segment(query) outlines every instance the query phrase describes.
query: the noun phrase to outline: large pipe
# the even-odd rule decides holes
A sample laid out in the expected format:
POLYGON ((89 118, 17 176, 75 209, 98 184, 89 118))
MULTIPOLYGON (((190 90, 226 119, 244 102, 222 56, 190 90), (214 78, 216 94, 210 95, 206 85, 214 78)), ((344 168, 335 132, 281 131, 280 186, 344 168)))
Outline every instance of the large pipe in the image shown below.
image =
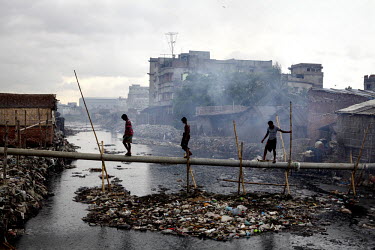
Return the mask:
MULTIPOLYGON (((42 157, 63 158, 76 159, 101 161, 101 154, 89 153, 69 152, 41 150, 28 149, 8 148, 7 153, 10 155, 14 155, 35 156, 42 157)), ((180 157, 170 157, 148 156, 130 156, 121 155, 103 154, 103 160, 106 161, 129 162, 155 163, 162 164, 186 164, 187 159, 180 157)), ((292 162, 291 167, 293 169, 320 169, 343 170, 354 170, 354 163, 323 163, 301 162, 292 162)), ((192 158, 191 158, 190 159, 190 165, 222 166, 231 167, 239 167, 240 163, 239 160, 223 159, 192 158)), ((269 162, 251 161, 247 160, 242 162, 243 167, 252 168, 269 168, 288 169, 288 162, 279 162, 275 163, 269 162)), ((375 169, 375 163, 369 163, 367 164, 359 164, 358 169, 368 168, 369 169, 375 169)), ((4 148, 0 146, 0 154, 4 154, 4 148)))

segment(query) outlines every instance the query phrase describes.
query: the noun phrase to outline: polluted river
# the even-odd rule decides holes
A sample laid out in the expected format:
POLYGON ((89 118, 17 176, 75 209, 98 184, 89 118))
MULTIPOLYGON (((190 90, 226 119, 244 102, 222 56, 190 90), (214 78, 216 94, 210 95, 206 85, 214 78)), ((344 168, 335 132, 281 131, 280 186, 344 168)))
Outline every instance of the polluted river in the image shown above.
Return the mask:
MULTIPOLYGON (((49 181, 49 191, 55 193, 44 204, 38 215, 27 222, 25 228, 25 233, 16 243, 16 249, 176 249, 333 249, 373 249, 373 242, 374 230, 359 226, 361 218, 353 219, 353 214, 341 213, 344 201, 336 196, 330 195, 330 190, 340 190, 341 187, 333 186, 328 184, 315 186, 310 185, 305 182, 306 178, 297 174, 291 176, 290 183, 297 185, 291 187, 292 194, 301 198, 301 202, 312 196, 319 196, 325 205, 323 209, 327 210, 327 214, 321 214, 316 222, 300 223, 300 230, 269 230, 258 234, 253 232, 245 237, 221 241, 196 237, 172 235, 163 233, 159 231, 142 230, 123 230, 113 227, 93 225, 82 220, 89 213, 87 204, 75 201, 76 193, 81 187, 92 187, 101 185, 100 172, 90 172, 89 168, 101 168, 101 161, 78 160, 72 163, 77 167, 65 170, 60 174, 54 174, 49 181)), ((162 192, 175 193, 185 189, 186 166, 180 165, 167 165, 140 163, 106 162, 108 174, 118 178, 120 182, 132 195, 143 196, 162 192)), ((238 179, 238 173, 237 168, 192 166, 196 181, 202 190, 218 194, 230 194, 237 191, 237 183, 223 182, 222 179, 238 179)), ((133 155, 174 156, 184 156, 181 148, 177 145, 167 143, 150 145, 138 143, 135 137, 132 149, 133 155)), ((87 153, 97 153, 98 149, 93 134, 89 129, 83 127, 76 127, 77 133, 67 137, 68 141, 79 147, 77 151, 87 153)), ((245 169, 245 180, 256 182, 264 182, 283 183, 283 172, 274 170, 253 170, 245 169)), ((110 153, 125 154, 121 139, 122 134, 100 130, 97 132, 99 140, 104 141, 106 151, 110 153)), ((263 193, 273 194, 282 193, 283 187, 275 186, 259 186, 246 186, 248 193, 263 193)), ((370 214, 374 214, 374 204, 368 203, 366 209, 370 214)), ((193 154, 202 157, 209 157, 206 152, 195 153, 192 147, 193 154)), ((371 224, 373 218, 363 215, 359 215, 367 218, 371 224)), ((263 215, 269 211, 258 211, 263 215)), ((295 208, 303 203, 296 203, 295 208)))

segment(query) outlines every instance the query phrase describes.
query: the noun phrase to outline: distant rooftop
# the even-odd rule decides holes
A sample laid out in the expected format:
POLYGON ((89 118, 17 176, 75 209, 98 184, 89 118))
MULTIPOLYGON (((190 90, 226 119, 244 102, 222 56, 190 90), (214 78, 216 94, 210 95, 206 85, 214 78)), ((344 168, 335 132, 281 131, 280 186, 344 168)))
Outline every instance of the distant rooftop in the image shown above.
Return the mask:
POLYGON ((287 69, 291 70, 297 68, 305 67, 318 68, 321 70, 322 68, 323 70, 322 64, 310 63, 301 63, 297 64, 291 65, 292 66, 287 69))
POLYGON ((341 114, 347 114, 366 115, 375 115, 375 100, 370 100, 365 102, 364 102, 350 106, 346 108, 336 111, 336 113, 341 114))
POLYGON ((352 89, 337 89, 329 88, 331 89, 325 88, 313 88, 309 91, 317 91, 329 93, 340 94, 346 94, 357 95, 366 97, 370 99, 375 99, 375 91, 368 90, 352 89))
POLYGON ((4 93, 0 93, 0 108, 47 108, 56 109, 56 102, 57 104, 56 95, 54 94, 20 94, 4 93))

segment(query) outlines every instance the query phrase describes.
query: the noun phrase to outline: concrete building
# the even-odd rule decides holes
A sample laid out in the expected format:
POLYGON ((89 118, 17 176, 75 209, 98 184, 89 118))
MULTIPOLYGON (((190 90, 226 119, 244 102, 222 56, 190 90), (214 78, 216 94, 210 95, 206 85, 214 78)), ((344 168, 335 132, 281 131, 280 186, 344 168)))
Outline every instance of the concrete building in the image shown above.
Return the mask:
POLYGON ((129 85, 129 89, 127 103, 128 109, 133 109, 139 111, 140 111, 148 107, 149 103, 149 87, 145 87, 141 86, 138 84, 134 84, 130 86, 129 85))
MULTIPOLYGON (((103 109, 107 109, 111 110, 112 109, 118 105, 118 100, 117 98, 113 98, 95 97, 86 97, 85 100, 87 107, 90 111, 90 109, 95 110, 103 109)), ((84 108, 84 104, 82 98, 80 98, 79 101, 79 106, 84 108)))
POLYGON ((68 104, 64 104, 58 103, 57 106, 57 110, 61 115, 62 116, 72 115, 73 116, 78 116, 82 114, 82 109, 79 107, 78 107, 76 102, 69 102, 68 104))
MULTIPOLYGON (((85 100, 87 106, 89 110, 89 111, 93 111, 93 112, 102 110, 117 111, 126 111, 128 110, 127 103, 127 99, 122 97, 116 98, 93 97, 86 97, 85 100)), ((82 98, 80 98, 79 101, 79 106, 80 108, 84 108, 84 104, 82 98)))
POLYGON ((316 88, 323 88, 323 77, 324 75, 322 71, 323 68, 321 64, 305 63, 301 63, 299 64, 295 64, 288 68, 291 71, 290 74, 283 74, 283 80, 287 82, 288 86, 292 88, 297 92, 298 92, 304 89, 309 89, 313 87, 316 88))
POLYGON ((223 72, 265 72, 272 68, 272 60, 268 61, 246 60, 237 60, 233 59, 225 60, 216 60, 210 58, 210 52, 206 51, 190 51, 187 53, 180 53, 177 58, 167 58, 163 57, 155 58, 150 58, 149 87, 149 102, 150 106, 147 111, 150 114, 156 116, 150 119, 158 124, 158 121, 168 124, 173 113, 172 106, 174 95, 177 89, 180 88, 183 82, 189 74, 194 73, 207 74, 211 74, 223 72))
POLYGON ((364 78, 364 90, 370 90, 375 91, 375 75, 365 75, 364 78))

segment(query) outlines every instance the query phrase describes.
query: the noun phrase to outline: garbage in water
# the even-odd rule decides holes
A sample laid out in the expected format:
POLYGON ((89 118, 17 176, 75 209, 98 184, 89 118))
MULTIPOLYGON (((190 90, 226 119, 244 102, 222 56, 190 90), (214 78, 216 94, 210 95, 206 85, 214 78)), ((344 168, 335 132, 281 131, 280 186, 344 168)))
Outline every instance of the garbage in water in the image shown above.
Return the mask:
POLYGON ((82 219, 90 225, 108 226, 127 230, 131 229, 143 231, 158 231, 164 234, 198 237, 224 241, 236 238, 248 237, 265 232, 272 231, 276 232, 285 230, 296 231, 304 230, 306 235, 316 232, 325 232, 325 224, 320 225, 319 215, 331 211, 340 211, 342 204, 338 199, 333 199, 329 196, 319 196, 299 198, 277 194, 248 194, 240 197, 236 195, 223 195, 197 191, 190 194, 183 192, 172 194, 160 193, 140 197, 130 194, 121 185, 113 184, 111 193, 103 193, 99 187, 90 188, 84 187, 79 189, 76 193, 75 201, 89 204, 89 214, 82 219))

